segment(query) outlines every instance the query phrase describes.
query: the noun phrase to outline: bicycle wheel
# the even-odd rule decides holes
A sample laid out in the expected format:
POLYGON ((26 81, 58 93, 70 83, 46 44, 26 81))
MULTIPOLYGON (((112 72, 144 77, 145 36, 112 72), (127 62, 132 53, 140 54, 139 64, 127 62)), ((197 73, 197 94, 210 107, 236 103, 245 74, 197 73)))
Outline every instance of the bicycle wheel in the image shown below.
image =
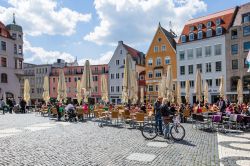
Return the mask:
POLYGON ((145 124, 142 128, 141 132, 142 132, 143 137, 149 140, 151 140, 155 138, 158 134, 157 135, 157 130, 155 124, 151 123, 147 123, 149 124, 145 124))
POLYGON ((184 140, 183 139, 185 136, 185 130, 183 126, 181 125, 173 125, 170 130, 171 137, 175 140, 178 141, 184 140))

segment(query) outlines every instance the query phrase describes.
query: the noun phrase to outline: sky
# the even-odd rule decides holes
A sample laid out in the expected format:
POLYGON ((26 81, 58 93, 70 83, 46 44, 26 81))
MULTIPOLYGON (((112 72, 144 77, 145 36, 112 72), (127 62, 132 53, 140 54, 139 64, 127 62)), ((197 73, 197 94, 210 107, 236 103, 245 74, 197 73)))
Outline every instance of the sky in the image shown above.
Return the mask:
POLYGON ((169 23, 171 20, 172 28, 179 35, 186 21, 190 19, 203 16, 249 2, 249 0, 0 0, 0 21, 6 25, 11 23, 13 19, 13 13, 15 13, 16 23, 23 27, 24 37, 24 61, 28 63, 41 64, 53 63, 59 58, 66 60, 68 62, 72 62, 77 58, 79 65, 83 65, 85 60, 89 59, 91 64, 103 64, 108 63, 113 54, 117 45, 120 40, 138 50, 146 53, 160 21, 162 27, 169 30, 169 23))

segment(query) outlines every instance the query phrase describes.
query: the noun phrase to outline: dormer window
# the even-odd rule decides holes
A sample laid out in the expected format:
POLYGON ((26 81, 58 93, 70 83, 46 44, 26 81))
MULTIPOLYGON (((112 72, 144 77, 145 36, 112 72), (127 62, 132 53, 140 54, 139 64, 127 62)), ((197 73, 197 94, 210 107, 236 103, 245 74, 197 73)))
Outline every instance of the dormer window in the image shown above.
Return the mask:
POLYGON ((199 24, 198 26, 198 30, 202 30, 203 26, 203 24, 199 24))
POLYGON ((217 27, 216 30, 216 35, 221 35, 222 33, 222 27, 217 27))
POLYGON ((193 32, 194 30, 194 26, 190 26, 190 32, 193 32))
POLYGON ((190 33, 189 36, 189 40, 192 41, 194 40, 194 33, 190 33))
POLYGON ((212 26, 212 22, 210 21, 208 22, 207 23, 207 28, 210 28, 212 26))
POLYGON ((216 26, 222 25, 221 24, 221 20, 222 19, 218 18, 216 20, 216 26))
POLYGON ((206 32, 206 37, 211 37, 212 35, 212 29, 208 29, 206 32))
POLYGON ((181 42, 184 43, 186 42, 186 35, 182 35, 181 38, 181 42))
POLYGON ((203 38, 203 31, 199 31, 198 33, 198 37, 196 38, 201 39, 203 38))

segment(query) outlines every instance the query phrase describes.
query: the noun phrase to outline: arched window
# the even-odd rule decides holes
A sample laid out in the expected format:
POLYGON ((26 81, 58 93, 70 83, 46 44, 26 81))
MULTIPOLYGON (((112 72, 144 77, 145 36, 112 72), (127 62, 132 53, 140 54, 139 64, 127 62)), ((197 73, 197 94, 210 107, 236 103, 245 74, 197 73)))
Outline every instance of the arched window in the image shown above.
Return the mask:
POLYGON ((153 65, 153 61, 151 57, 148 61, 148 66, 152 66, 153 65))
POLYGON ((160 66, 162 63, 161 62, 161 58, 159 57, 157 57, 156 62, 156 66, 160 66))
POLYGON ((7 83, 8 82, 7 75, 6 73, 2 73, 1 76, 1 83, 7 83))
POLYGON ((241 78, 238 76, 234 76, 232 77, 231 78, 231 89, 232 91, 236 91, 237 89, 238 80, 241 78))

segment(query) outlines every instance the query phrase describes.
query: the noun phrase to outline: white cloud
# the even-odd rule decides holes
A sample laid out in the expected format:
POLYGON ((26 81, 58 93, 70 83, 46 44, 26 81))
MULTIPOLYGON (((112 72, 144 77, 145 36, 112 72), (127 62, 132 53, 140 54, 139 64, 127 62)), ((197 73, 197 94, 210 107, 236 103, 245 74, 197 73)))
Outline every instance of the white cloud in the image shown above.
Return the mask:
MULTIPOLYGON (((109 51, 100 55, 100 58, 96 59, 91 59, 93 58, 88 59, 89 60, 91 65, 104 64, 110 63, 109 62, 110 60, 113 55, 113 51, 109 51)), ((87 59, 87 58, 83 58, 85 59, 81 59, 78 63, 80 64, 78 65, 84 65, 84 64, 87 59)))
POLYGON ((12 20, 12 14, 15 13, 16 15, 16 21, 22 25, 27 35, 35 36, 44 34, 53 35, 70 35, 75 32, 76 24, 79 22, 88 22, 91 18, 91 14, 83 14, 72 10, 68 8, 62 7, 54 0, 7 0, 10 7, 6 7, 0 6, 0 20, 6 23, 10 23, 12 20))
POLYGON ((98 44, 113 44, 120 40, 123 40, 136 44, 144 42, 150 42, 151 38, 155 31, 159 21, 160 21, 162 26, 168 29, 169 21, 171 21, 173 26, 173 30, 174 30, 180 33, 182 27, 186 21, 199 12, 205 11, 207 6, 202 0, 118 0, 95 0, 94 2, 95 8, 100 19, 100 25, 96 26, 93 31, 88 34, 84 36, 84 40, 91 41, 98 44))

